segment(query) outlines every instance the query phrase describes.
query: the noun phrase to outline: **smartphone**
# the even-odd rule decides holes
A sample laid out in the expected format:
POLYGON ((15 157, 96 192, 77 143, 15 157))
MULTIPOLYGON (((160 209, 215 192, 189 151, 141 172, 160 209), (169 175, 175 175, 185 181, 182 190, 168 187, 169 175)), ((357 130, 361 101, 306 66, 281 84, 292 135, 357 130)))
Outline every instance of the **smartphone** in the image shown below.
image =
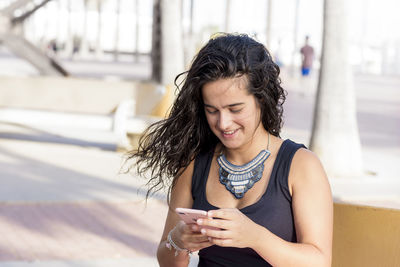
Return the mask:
POLYGON ((186 224, 196 224, 198 218, 207 218, 207 212, 203 210, 192 209, 186 208, 176 208, 176 212, 180 217, 186 224))
MULTIPOLYGON (((207 218, 207 212, 203 210, 192 209, 186 208, 176 208, 176 212, 180 217, 186 224, 196 224, 197 220, 198 219, 203 218, 207 218)), ((215 230, 222 230, 220 229, 215 227, 207 226, 202 226, 199 228, 203 228, 215 230)))

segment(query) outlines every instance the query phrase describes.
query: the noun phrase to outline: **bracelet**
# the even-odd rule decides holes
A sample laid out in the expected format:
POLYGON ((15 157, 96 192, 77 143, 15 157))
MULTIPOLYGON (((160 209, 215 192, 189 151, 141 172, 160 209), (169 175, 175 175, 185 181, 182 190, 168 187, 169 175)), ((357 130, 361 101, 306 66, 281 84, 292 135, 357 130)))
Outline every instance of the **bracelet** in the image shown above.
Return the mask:
POLYGON ((191 251, 185 248, 181 248, 172 240, 171 233, 175 228, 168 233, 167 241, 166 246, 170 251, 172 248, 172 246, 175 250, 175 256, 177 256, 181 251, 185 251, 191 254, 191 251))

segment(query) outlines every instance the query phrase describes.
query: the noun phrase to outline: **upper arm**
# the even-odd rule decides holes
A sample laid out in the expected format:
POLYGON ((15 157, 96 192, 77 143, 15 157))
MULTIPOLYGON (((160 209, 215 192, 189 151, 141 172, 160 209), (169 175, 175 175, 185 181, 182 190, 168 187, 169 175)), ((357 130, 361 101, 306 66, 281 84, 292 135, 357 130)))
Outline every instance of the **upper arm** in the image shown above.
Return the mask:
POLYGON ((192 208, 193 200, 191 192, 191 186, 192 178, 194 167, 194 161, 192 161, 178 178, 171 192, 171 197, 169 205, 169 208, 161 240, 166 240, 168 234, 171 229, 173 229, 180 219, 178 215, 175 212, 175 208, 179 207, 188 208, 192 208))
POLYGON ((328 180, 324 170, 318 158, 311 151, 304 149, 299 149, 296 153, 293 159, 289 176, 289 185, 292 190, 292 205, 297 238, 298 243, 304 243, 313 245, 331 260, 333 220, 333 209, 332 196, 328 180))

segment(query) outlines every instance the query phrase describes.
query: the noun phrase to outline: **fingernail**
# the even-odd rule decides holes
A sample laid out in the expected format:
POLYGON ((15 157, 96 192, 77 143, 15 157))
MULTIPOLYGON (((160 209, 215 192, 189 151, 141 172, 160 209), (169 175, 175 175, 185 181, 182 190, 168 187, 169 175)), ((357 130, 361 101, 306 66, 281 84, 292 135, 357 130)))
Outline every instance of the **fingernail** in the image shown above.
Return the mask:
POLYGON ((212 212, 210 210, 208 213, 208 217, 212 217, 212 212))
POLYGON ((203 234, 206 234, 206 230, 204 229, 205 228, 201 229, 201 233, 203 234))
POLYGON ((203 220, 202 219, 198 219, 197 222, 197 224, 201 225, 203 222, 203 220))

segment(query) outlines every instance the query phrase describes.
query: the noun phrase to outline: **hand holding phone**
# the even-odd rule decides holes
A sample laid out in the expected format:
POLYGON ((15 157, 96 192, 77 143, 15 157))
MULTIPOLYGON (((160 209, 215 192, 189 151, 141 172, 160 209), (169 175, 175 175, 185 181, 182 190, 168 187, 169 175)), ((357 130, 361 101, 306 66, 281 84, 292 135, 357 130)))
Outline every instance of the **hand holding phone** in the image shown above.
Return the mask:
MULTIPOLYGON (((207 216, 207 212, 203 210, 192 209, 184 208, 176 208, 176 212, 180 217, 186 224, 196 224, 198 219, 203 218, 208 218, 207 216)), ((206 226, 200 226, 200 228, 204 228, 216 230, 220 230, 219 228, 206 226)))

